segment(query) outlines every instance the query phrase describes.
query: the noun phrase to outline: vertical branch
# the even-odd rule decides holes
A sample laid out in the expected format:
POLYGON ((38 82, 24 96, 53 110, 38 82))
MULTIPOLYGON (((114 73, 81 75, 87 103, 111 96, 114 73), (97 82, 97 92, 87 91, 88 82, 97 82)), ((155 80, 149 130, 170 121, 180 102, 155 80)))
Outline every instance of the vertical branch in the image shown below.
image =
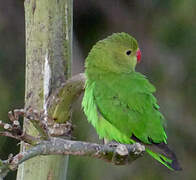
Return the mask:
MULTIPOLYGON (((26 34, 26 75, 25 106, 27 109, 30 105, 34 109, 39 111, 44 110, 47 115, 48 111, 46 104, 46 100, 51 92, 55 90, 63 82, 70 76, 71 72, 72 42, 72 0, 25 0, 25 12, 26 34)), ((20 165, 17 176, 17 180, 41 180, 45 179, 66 180, 66 172, 68 160, 68 157, 58 156, 52 155, 54 156, 37 157, 20 165)), ((32 124, 24 120, 24 128, 30 135, 38 135, 37 131, 32 124)), ((21 151, 25 151, 29 148, 26 144, 22 143, 21 147, 21 151)))

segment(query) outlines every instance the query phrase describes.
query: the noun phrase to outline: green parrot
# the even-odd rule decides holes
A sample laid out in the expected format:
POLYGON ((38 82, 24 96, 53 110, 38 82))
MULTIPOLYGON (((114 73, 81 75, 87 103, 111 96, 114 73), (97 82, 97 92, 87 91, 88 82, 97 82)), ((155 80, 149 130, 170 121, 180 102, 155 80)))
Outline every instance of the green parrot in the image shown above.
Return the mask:
POLYGON ((153 152, 150 148, 146 148, 146 152, 150 154, 154 158, 172 170, 182 170, 175 155, 169 148, 167 145, 167 136, 164 128, 165 120, 163 116, 159 111, 159 107, 156 98, 152 95, 156 90, 154 86, 149 82, 145 76, 140 73, 135 71, 135 65, 141 61, 141 52, 135 39, 127 33, 121 32, 123 33, 115 33, 105 39, 99 41, 94 45, 85 61, 85 73, 87 80, 86 79, 84 98, 83 96, 82 106, 89 122, 94 126, 100 138, 105 138, 110 141, 114 141, 126 144, 131 144, 138 142, 147 145, 155 146, 162 151, 160 152, 153 152))

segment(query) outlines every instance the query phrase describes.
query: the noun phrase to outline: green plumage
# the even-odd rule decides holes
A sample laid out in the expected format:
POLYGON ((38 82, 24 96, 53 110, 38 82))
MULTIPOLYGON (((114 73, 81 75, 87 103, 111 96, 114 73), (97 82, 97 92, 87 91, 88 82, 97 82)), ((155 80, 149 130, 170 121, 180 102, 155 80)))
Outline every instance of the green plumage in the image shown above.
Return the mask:
MULTIPOLYGON (((147 80, 145 76, 135 71, 135 67, 137 63, 137 51, 139 50, 137 41, 132 37, 125 33, 116 33, 103 40, 98 42, 92 49, 86 59, 85 67, 86 67, 85 73, 87 78, 85 92, 82 104, 83 108, 88 120, 95 128, 100 138, 105 138, 109 140, 114 140, 118 142, 127 144, 134 143, 135 139, 145 144, 161 144, 159 143, 167 144, 167 137, 164 128, 164 116, 159 112, 159 108, 155 97, 151 94, 155 92, 155 87, 147 80)), ((145 150, 152 156, 170 169, 178 170, 179 167, 175 168, 177 161, 174 154, 169 150, 169 155, 167 156, 152 152, 150 149, 145 150)))

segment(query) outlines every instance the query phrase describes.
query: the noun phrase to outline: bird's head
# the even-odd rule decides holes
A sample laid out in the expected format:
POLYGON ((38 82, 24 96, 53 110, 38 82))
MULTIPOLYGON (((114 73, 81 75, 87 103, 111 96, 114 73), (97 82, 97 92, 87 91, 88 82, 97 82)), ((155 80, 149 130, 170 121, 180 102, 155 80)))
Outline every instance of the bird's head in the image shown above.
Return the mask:
POLYGON ((115 33, 106 38, 96 43, 91 50, 87 58, 86 59, 86 64, 85 64, 87 73, 88 72, 92 71, 97 72, 104 72, 123 73, 128 73, 136 70, 135 69, 136 64, 140 62, 141 58, 141 53, 137 42, 135 38, 126 33, 115 33))

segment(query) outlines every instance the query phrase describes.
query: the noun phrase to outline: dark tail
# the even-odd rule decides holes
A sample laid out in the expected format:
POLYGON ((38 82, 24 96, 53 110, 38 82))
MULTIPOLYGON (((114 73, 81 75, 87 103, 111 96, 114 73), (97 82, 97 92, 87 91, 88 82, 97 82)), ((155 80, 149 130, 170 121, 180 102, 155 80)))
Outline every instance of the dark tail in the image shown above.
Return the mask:
POLYGON ((150 150, 151 149, 146 149, 147 152, 154 158, 170 169, 173 170, 178 171, 182 170, 182 169, 178 161, 176 156, 173 151, 170 150, 167 144, 163 143, 158 143, 160 144, 152 143, 162 151, 160 155, 160 153, 156 153, 150 150))

